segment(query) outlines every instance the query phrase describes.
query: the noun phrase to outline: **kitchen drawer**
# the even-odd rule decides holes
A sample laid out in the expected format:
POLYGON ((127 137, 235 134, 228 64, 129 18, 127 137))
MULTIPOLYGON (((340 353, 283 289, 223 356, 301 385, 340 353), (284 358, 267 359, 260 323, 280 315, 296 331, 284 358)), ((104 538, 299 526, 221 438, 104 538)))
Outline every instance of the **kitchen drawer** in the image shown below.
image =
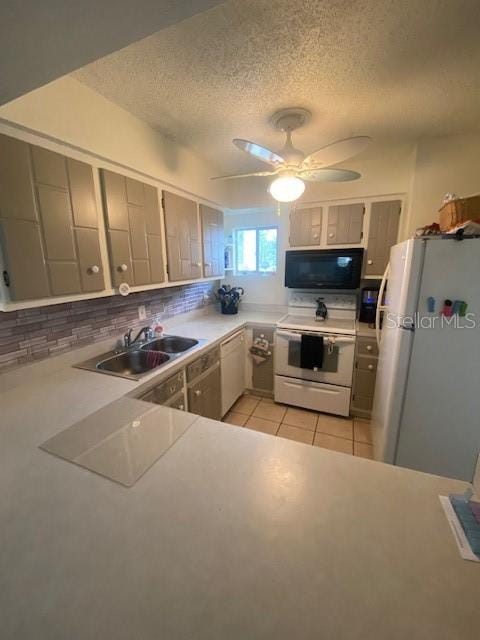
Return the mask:
POLYGON ((352 400, 352 414, 357 415, 357 414, 363 417, 370 417, 369 414, 371 413, 373 405, 373 396, 363 396, 355 394, 352 400))
POLYGON ((187 366, 187 381, 190 382, 196 378, 219 361, 220 355, 220 351, 217 346, 198 358, 193 362, 187 366))
POLYGON ((372 370, 361 369, 357 368, 355 373, 354 388, 354 395, 373 397, 375 388, 376 372, 372 370))
POLYGON ((357 354, 360 355, 376 357, 378 356, 378 346, 376 340, 374 339, 358 337, 357 340, 357 354))
POLYGON ((356 361, 356 367, 357 371, 364 371, 371 372, 374 374, 376 374, 378 363, 378 359, 369 357, 358 357, 356 361))
POLYGON ((183 389, 184 381, 183 374, 183 370, 178 372, 146 393, 141 399, 150 402, 158 404, 167 404, 167 401, 183 389))
POLYGON ((275 389, 274 396, 276 402, 302 407, 308 409, 346 416, 349 416, 351 390, 347 387, 343 387, 327 384, 303 381, 293 378, 275 375, 275 389))

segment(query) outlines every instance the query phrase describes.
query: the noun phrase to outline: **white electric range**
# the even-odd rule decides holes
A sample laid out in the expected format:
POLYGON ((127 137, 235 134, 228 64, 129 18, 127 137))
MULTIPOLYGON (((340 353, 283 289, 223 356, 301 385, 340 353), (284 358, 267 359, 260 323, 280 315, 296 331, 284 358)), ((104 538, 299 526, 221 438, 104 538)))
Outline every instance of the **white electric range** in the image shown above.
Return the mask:
POLYGON ((351 294, 323 294, 319 292, 291 291, 289 298, 288 313, 277 322, 275 364, 275 401, 324 412, 345 416, 349 415, 350 402, 355 350, 356 296, 351 294), (302 335, 319 336, 323 339, 323 360, 320 367, 302 368, 302 335), (317 298, 322 298, 328 312, 327 319, 320 321, 316 320, 317 298))

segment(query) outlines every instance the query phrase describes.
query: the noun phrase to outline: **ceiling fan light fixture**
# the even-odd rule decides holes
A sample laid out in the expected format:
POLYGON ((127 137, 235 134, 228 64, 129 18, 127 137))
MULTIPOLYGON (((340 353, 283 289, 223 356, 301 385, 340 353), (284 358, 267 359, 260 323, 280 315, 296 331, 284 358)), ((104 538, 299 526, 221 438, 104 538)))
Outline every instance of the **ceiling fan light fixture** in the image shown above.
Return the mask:
POLYGON ((280 202, 292 202, 298 199, 303 193, 305 189, 305 182, 296 176, 280 176, 271 183, 269 187, 269 192, 274 199, 280 202))

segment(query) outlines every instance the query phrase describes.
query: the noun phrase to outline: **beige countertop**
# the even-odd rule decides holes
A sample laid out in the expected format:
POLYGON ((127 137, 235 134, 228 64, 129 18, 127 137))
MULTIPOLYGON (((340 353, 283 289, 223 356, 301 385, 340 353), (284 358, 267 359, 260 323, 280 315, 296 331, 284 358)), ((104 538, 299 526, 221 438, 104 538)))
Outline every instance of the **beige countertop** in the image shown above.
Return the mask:
MULTIPOLYGON (((114 638, 118 640, 287 638, 318 639, 476 639, 480 625, 480 566, 461 560, 437 498, 439 493, 463 490, 463 483, 368 461, 197 417, 179 439, 130 489, 38 449, 46 439, 135 389, 141 383, 71 368, 82 356, 30 372, 23 384, 9 381, 0 397, 0 614, 2 639, 47 640, 114 638)), ((273 324, 280 314, 246 312, 233 317, 205 315, 175 326, 173 332, 214 342, 248 323, 273 324)), ((177 413, 159 406, 157 415, 171 418, 177 413)))

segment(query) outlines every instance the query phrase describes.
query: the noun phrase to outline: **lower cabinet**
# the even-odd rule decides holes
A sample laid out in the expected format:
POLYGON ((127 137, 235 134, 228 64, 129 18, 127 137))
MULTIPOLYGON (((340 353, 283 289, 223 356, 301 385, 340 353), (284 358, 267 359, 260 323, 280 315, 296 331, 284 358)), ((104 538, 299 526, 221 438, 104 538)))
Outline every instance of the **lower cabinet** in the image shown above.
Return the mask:
POLYGON ((190 412, 208 418, 219 420, 221 419, 220 364, 218 363, 210 369, 197 380, 188 387, 188 404, 190 412))
POLYGON ((359 417, 370 418, 373 405, 378 359, 378 348, 375 338, 357 337, 355 364, 353 382, 353 390, 351 404, 351 414, 359 417))
POLYGON ((273 393, 274 387, 274 328, 253 328, 252 339, 261 338, 268 340, 270 347, 271 356, 264 362, 257 364, 252 360, 252 390, 257 390, 262 392, 273 393))
POLYGON ((188 396, 188 408, 190 412, 208 418, 219 420, 221 419, 221 386, 220 363, 220 354, 218 348, 214 348, 206 353, 190 364, 187 368, 188 396))

